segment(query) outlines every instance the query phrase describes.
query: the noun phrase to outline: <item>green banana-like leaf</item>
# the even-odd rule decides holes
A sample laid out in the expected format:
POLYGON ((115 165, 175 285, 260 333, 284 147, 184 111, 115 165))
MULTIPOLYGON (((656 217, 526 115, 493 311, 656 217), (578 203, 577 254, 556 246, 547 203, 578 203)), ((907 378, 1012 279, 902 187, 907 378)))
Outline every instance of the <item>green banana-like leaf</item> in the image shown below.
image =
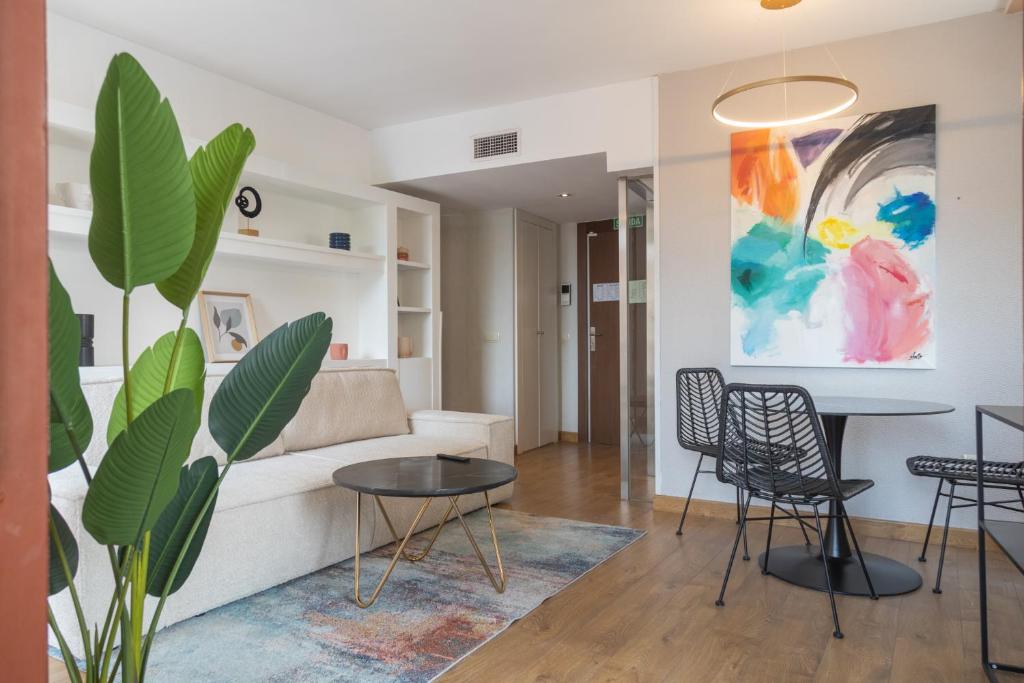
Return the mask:
POLYGON ((128 293, 138 286, 163 280, 178 270, 191 248, 195 232, 196 208, 188 162, 178 125, 171 107, 138 62, 127 53, 113 56, 97 100, 95 140, 90 161, 90 176, 94 207, 88 241, 90 254, 99 271, 108 282, 128 293))
MULTIPOLYGON (((171 379, 170 389, 188 388, 193 391, 196 422, 200 420, 204 392, 205 360, 202 346, 197 334, 191 328, 184 328, 180 350, 172 368, 170 367, 177 336, 175 332, 169 332, 159 338, 155 344, 142 352, 129 371, 132 399, 132 415, 137 416, 163 394, 166 380, 170 373, 171 379)), ((127 406, 123 383, 114 402, 108 425, 107 441, 110 445, 127 426, 127 406)))
POLYGON ((220 233, 225 212, 237 185, 245 162, 255 147, 255 138, 251 130, 236 123, 225 129, 204 148, 200 147, 189 162, 196 204, 195 238, 187 258, 173 275, 157 283, 157 287, 164 298, 182 310, 188 309, 198 292, 213 256, 220 233))
POLYGON ((238 460, 245 460, 273 441, 295 414, 309 390, 312 379, 319 369, 331 339, 332 321, 322 313, 316 313, 280 327, 252 348, 227 375, 216 391, 209 408, 209 424, 212 437, 228 455, 238 460))
POLYGON ((218 476, 218 468, 214 457, 206 456, 182 468, 177 493, 164 510, 151 532, 148 569, 147 593, 160 598, 164 591, 177 558, 184 552, 183 559, 168 592, 172 595, 185 583, 202 549, 216 503, 214 489, 218 476), (211 493, 213 497, 187 549, 184 548, 186 539, 211 493))
MULTIPOLYGON (((76 575, 79 555, 77 543, 68 525, 55 507, 50 503, 49 514, 54 524, 61 547, 71 573, 72 579, 76 575)), ((48 595, 54 595, 65 589, 68 585, 67 577, 62 566, 53 535, 49 533, 49 586, 48 595)))
POLYGON ((180 468, 189 455, 192 440, 198 427, 195 417, 193 394, 190 389, 178 389, 158 399, 132 421, 111 445, 96 472, 85 499, 82 518, 84 526, 99 543, 105 545, 130 545, 136 543, 145 531, 152 529, 160 515, 177 491, 180 468))
POLYGON ((73 311, 69 297, 50 262, 49 267, 49 309, 48 313, 49 341, 50 441, 48 472, 52 473, 72 464, 80 453, 84 453, 92 437, 93 425, 90 411, 81 388, 78 365, 80 345, 80 325, 73 311))

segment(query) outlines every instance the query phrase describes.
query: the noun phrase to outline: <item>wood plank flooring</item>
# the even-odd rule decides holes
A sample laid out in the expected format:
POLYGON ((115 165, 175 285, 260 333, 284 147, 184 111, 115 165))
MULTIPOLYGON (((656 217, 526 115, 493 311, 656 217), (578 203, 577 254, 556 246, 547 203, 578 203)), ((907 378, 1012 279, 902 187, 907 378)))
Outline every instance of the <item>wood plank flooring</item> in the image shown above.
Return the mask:
MULTIPOLYGON (((618 500, 618 452, 613 448, 559 443, 518 456, 520 475, 514 496, 499 506, 544 515, 643 528, 647 535, 548 601, 454 667, 442 681, 636 681, 759 682, 841 681, 984 682, 979 653, 977 561, 974 550, 948 549, 941 596, 931 593, 938 549, 930 550, 928 563, 917 563, 918 545, 907 542, 866 537, 861 539, 864 549, 897 558, 923 572, 925 587, 913 594, 876 601, 839 596, 838 607, 845 640, 834 640, 827 596, 762 575, 754 562, 736 561, 723 609, 714 606, 736 526, 730 521, 692 516, 681 539, 674 534, 678 515, 653 511, 650 503, 628 503, 618 500)), ((999 554, 991 553, 989 565, 990 625, 993 655, 1000 661, 1024 663, 1024 578, 999 554)), ((757 522, 749 531, 752 557, 763 549, 766 525, 757 522)), ((798 529, 776 527, 773 544, 801 543, 798 529)), ((51 660, 51 681, 67 681, 58 661, 51 660)))
MULTIPOLYGON (((648 535, 548 601, 461 662, 442 679, 446 682, 490 680, 541 681, 986 681, 979 659, 977 562, 974 550, 948 549, 941 596, 931 592, 939 552, 933 547, 925 564, 917 562, 918 544, 867 537, 861 539, 865 549, 899 559, 923 573, 925 587, 911 595, 875 600, 839 596, 837 600, 844 640, 833 640, 828 596, 761 575, 756 563, 736 560, 723 609, 714 606, 736 526, 725 520, 690 517, 683 538, 674 535, 678 515, 653 511, 650 504, 618 501, 618 453, 614 449, 575 444, 557 444, 519 455, 520 476, 514 497, 500 506, 540 514, 647 529, 648 535)), ((989 562, 990 627, 993 654, 1001 661, 1024 663, 1024 578, 1000 555, 992 553, 989 562)), ((751 554, 756 557, 763 547, 767 524, 756 523, 750 529, 751 554)), ((798 529, 776 527, 773 545, 802 542, 798 529)))

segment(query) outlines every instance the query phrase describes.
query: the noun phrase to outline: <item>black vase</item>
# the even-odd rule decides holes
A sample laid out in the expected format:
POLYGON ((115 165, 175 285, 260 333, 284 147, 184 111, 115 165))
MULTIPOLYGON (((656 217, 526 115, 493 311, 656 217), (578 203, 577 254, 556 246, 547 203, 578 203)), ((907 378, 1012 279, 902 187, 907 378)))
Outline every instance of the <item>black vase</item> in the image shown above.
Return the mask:
POLYGON ((81 341, 79 355, 79 367, 90 367, 94 366, 94 348, 93 344, 94 330, 94 314, 76 314, 80 325, 81 337, 81 341))

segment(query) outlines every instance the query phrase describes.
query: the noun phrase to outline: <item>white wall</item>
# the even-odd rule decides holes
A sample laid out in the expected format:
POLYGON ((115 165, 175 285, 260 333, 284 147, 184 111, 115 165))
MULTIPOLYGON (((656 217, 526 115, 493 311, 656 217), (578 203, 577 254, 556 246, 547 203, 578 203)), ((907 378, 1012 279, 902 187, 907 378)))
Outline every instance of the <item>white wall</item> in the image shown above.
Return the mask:
POLYGON ((376 183, 397 182, 494 167, 606 152, 609 172, 651 167, 653 163, 653 133, 656 78, 645 78, 606 86, 377 129, 372 132, 376 183), (472 157, 472 137, 502 130, 520 129, 520 154, 502 159, 474 161, 472 157))
POLYGON ((128 51, 140 61, 174 109, 184 136, 205 140, 210 139, 230 123, 238 121, 253 129, 257 142, 255 154, 294 165, 327 178, 351 179, 368 183, 371 175, 371 152, 369 131, 183 62, 153 50, 48 12, 48 96, 51 101, 63 102, 92 110, 110 59, 117 52, 128 51))
POLYGON ((443 215, 441 223, 441 248, 444 267, 441 276, 441 306, 444 314, 442 404, 445 409, 489 413, 513 416, 515 405, 515 310, 514 209, 499 209, 487 211, 443 215), (497 341, 484 341, 487 334, 497 335, 497 341))
POLYGON ((578 287, 577 252, 577 223, 564 223, 559 226, 559 283, 570 283, 572 287, 572 301, 569 307, 559 307, 559 352, 561 368, 561 431, 578 433, 578 334, 577 321, 579 292, 578 287))
MULTIPOLYGON (((955 405, 956 413, 930 417, 849 419, 844 446, 844 475, 874 479, 877 486, 849 504, 852 515, 926 523, 936 481, 909 476, 903 460, 918 453, 957 457, 974 451, 974 404, 1022 404, 1022 259, 1021 86, 1022 16, 995 13, 833 44, 831 48, 840 65, 862 91, 855 114, 933 103, 937 104, 937 370, 818 369, 729 367, 729 253, 730 247, 729 130, 713 121, 708 109, 734 65, 674 73, 660 78, 659 137, 660 258, 661 372, 657 489, 660 494, 684 497, 697 458, 676 446, 672 373, 679 367, 712 365, 722 368, 728 381, 799 383, 818 394, 878 396, 932 400, 955 405)), ((1020 460, 1024 449, 1021 434, 993 425, 988 427, 987 453, 1020 460)), ((694 496, 729 501, 734 494, 710 477, 701 477, 694 496)), ((955 512, 955 524, 970 526, 974 510, 955 512)))

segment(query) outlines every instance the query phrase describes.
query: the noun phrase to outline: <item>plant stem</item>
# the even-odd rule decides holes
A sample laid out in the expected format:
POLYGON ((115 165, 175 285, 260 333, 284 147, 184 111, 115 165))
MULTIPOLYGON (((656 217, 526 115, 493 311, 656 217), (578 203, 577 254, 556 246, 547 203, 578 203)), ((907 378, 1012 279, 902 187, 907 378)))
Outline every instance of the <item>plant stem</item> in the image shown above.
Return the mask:
POLYGON ((47 602, 48 619, 49 624, 57 639, 61 653, 70 680, 74 683, 81 680, 81 674, 64 637, 59 628, 49 603, 47 602))
POLYGON ((118 586, 111 601, 100 638, 100 642, 105 644, 105 650, 102 665, 102 671, 105 671, 110 662, 110 658, 118 627, 120 623, 125 598, 128 587, 127 571, 134 554, 135 546, 129 546, 125 554, 124 560, 115 574, 115 582, 118 586))
POLYGON ((163 392, 165 394, 169 393, 173 384, 173 379, 176 373, 178 364, 180 360, 180 356, 183 343, 184 332, 186 327, 189 308, 187 307, 182 310, 182 318, 176 334, 175 341, 168 367, 168 371, 165 381, 163 392))
POLYGON ((86 624, 80 600, 74 582, 74 577, 72 572, 52 515, 49 515, 49 531, 66 580, 78 623, 83 643, 87 671, 93 670, 95 664, 90 641, 88 628, 86 624))
POLYGON ((126 412, 127 419, 125 423, 130 423, 133 419, 133 408, 130 377, 129 344, 130 294, 125 292, 122 303, 122 354, 123 376, 123 384, 125 392, 126 412))

